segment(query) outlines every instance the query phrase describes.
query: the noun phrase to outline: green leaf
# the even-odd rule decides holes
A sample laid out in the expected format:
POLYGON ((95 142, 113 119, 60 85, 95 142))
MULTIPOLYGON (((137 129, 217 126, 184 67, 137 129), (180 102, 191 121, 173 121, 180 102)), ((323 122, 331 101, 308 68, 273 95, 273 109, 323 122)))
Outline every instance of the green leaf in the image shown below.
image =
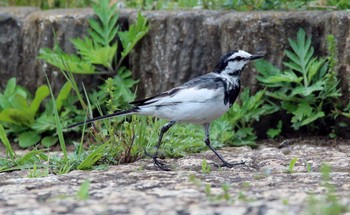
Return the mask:
POLYGON ((47 85, 41 85, 36 91, 34 99, 29 108, 30 112, 34 115, 38 110, 42 101, 49 95, 49 90, 47 85))
POLYGON ((60 111, 62 107, 63 101, 65 101, 68 97, 71 91, 72 87, 71 83, 68 80, 61 89, 56 99, 56 103, 57 111, 60 111))
POLYGON ((30 127, 34 121, 34 115, 28 110, 9 109, 7 109, 0 112, 0 121, 4 121, 5 122, 23 126, 30 127))
POLYGON ((297 95, 308 96, 317 91, 319 91, 323 90, 323 83, 319 81, 320 82, 315 83, 315 84, 310 86, 310 87, 299 86, 293 89, 291 95, 293 96, 297 95))
POLYGON ((279 120, 277 126, 277 128, 273 129, 274 128, 270 128, 267 132, 268 137, 273 139, 274 138, 278 136, 282 131, 282 122, 283 121, 279 120))
POLYGON ((91 169, 93 165, 94 164, 99 160, 100 160, 103 155, 103 153, 104 155, 107 149, 108 151, 107 145, 108 147, 108 142, 105 143, 97 147, 92 151, 90 153, 77 167, 78 170, 82 170, 91 169))
POLYGON ((95 20, 91 19, 89 20, 90 28, 88 31, 90 35, 94 42, 98 42, 94 45, 99 45, 104 47, 110 45, 117 35, 118 28, 117 23, 118 19, 117 6, 116 4, 111 4, 110 6, 110 1, 108 0, 99 0, 96 5, 95 3, 93 6, 94 11, 96 14, 98 18, 99 22, 95 20))
POLYGON ((12 106, 10 102, 7 97, 1 94, 0 95, 0 111, 4 110, 2 109, 12 108, 12 106))
POLYGON ((270 78, 265 79, 265 82, 270 83, 278 83, 283 82, 296 83, 300 83, 300 82, 302 79, 302 77, 298 77, 296 74, 291 71, 287 71, 283 74, 272 76, 268 77, 270 78))
POLYGON ((50 64, 55 66, 60 69, 64 71, 68 71, 77 74, 94 74, 95 72, 95 67, 89 62, 84 61, 75 55, 64 54, 62 50, 53 50, 46 48, 42 48, 44 49, 40 49, 38 58, 46 61, 50 64))
POLYGON ((263 60, 258 60, 253 62, 259 74, 257 77, 259 80, 259 78, 263 80, 264 79, 270 77, 268 76, 272 76, 276 75, 281 74, 281 72, 277 67, 273 66, 270 62, 263 60))
POLYGON ((89 199, 89 195, 90 183, 88 180, 85 180, 80 186, 78 191, 77 194, 77 198, 80 200, 87 200, 89 199))
POLYGON ((37 131, 38 133, 42 133, 48 131, 55 131, 56 129, 56 125, 54 117, 52 115, 48 116, 47 114, 42 114, 37 118, 31 126, 30 128, 33 130, 37 131))
POLYGON ((9 100, 11 104, 12 107, 19 110, 28 110, 29 108, 29 104, 28 106, 27 100, 26 98, 19 94, 15 94, 9 98, 9 100))
POLYGON ((57 137, 47 136, 45 137, 41 140, 41 144, 46 147, 49 147, 54 145, 58 142, 58 138, 57 137))
POLYGON ((319 118, 326 116, 324 115, 326 114, 322 111, 320 112, 319 112, 315 114, 314 114, 307 118, 303 120, 301 125, 303 125, 301 126, 307 125, 316 120, 319 118))
POLYGON ((117 46, 116 42, 113 46, 108 45, 104 46, 97 45, 93 45, 93 41, 85 36, 84 40, 78 39, 71 40, 71 41, 75 46, 78 50, 79 54, 82 56, 83 60, 90 62, 93 64, 101 64, 107 68, 111 68, 112 66, 113 57, 115 56, 117 50, 117 46))
POLYGON ((16 155, 12 148, 12 147, 7 137, 6 132, 3 126, 0 123, 0 139, 1 141, 4 145, 6 149, 6 155, 10 157, 12 161, 13 159, 14 161, 14 159, 16 155))
POLYGON ((146 18, 142 16, 140 12, 138 12, 136 23, 131 25, 130 26, 128 31, 120 32, 118 32, 119 37, 121 41, 123 49, 122 54, 122 58, 129 54, 129 53, 140 39, 147 33, 149 29, 147 24, 147 20, 146 18))
POLYGON ((313 109, 308 103, 304 102, 303 102, 299 104, 298 104, 297 108, 294 112, 293 110, 294 117, 292 118, 296 121, 301 121, 306 117, 310 116, 312 113, 313 109))
POLYGON ((37 132, 33 131, 28 131, 19 135, 19 146, 23 148, 26 148, 34 145, 40 141, 41 137, 37 132))
POLYGON ((12 78, 10 78, 7 83, 7 85, 4 92, 4 96, 8 97, 12 95, 15 91, 16 87, 16 78, 14 77, 12 78))

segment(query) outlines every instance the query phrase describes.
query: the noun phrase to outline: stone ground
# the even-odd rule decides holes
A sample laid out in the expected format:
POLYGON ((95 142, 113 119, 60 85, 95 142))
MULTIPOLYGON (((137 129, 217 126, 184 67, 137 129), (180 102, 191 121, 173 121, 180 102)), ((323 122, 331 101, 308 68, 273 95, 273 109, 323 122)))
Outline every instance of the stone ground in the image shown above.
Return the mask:
POLYGON ((321 177, 320 168, 322 164, 326 163, 331 166, 331 177, 330 184, 334 185, 338 204, 348 207, 350 203, 350 141, 327 142, 323 144, 308 144, 307 140, 297 140, 292 144, 280 149, 276 145, 264 144, 255 149, 249 147, 225 148, 218 151, 231 162, 246 161, 245 165, 236 166, 232 169, 215 167, 213 163, 218 161, 212 152, 208 151, 178 159, 166 159, 165 162, 171 166, 172 171, 158 171, 151 163, 151 159, 143 159, 131 164, 111 166, 106 170, 82 171, 74 171, 64 175, 51 175, 41 178, 29 178, 27 171, 18 171, 7 173, 0 173, 0 214, 149 214, 266 214, 320 214, 330 203, 325 199, 328 195, 329 191, 321 177), (89 197, 86 201, 77 199, 77 193, 81 185, 85 180, 90 180, 89 197), (205 158, 211 167, 211 171, 207 174, 202 173, 202 162, 205 158), (287 173, 289 163, 294 157, 298 158, 293 173, 287 173), (316 199, 313 204, 311 198, 316 199))

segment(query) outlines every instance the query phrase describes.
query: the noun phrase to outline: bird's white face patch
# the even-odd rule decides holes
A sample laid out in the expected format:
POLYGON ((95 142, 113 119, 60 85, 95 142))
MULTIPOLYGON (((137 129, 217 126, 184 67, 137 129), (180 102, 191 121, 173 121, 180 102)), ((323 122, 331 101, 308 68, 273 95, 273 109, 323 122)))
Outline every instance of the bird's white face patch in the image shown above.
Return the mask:
POLYGON ((231 72, 242 70, 243 68, 247 63, 247 61, 242 60, 240 61, 229 61, 227 66, 225 70, 227 70, 228 75, 231 72))
POLYGON ((223 71, 222 70, 222 75, 231 76, 239 76, 240 71, 243 70, 244 66, 248 63, 250 58, 252 55, 244 51, 240 50, 236 52, 229 57, 227 59, 227 65, 223 71))

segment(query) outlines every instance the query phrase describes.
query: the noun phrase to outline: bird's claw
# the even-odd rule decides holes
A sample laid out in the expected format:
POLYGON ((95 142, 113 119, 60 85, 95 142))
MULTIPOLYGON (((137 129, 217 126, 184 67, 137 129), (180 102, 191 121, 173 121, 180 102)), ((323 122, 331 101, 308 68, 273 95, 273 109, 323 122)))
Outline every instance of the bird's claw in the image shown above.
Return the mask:
POLYGON ((158 156, 157 158, 156 154, 152 155, 147 152, 145 148, 144 151, 145 155, 151 157, 153 159, 154 163, 154 165, 161 169, 162 170, 166 171, 170 171, 170 169, 166 167, 166 165, 158 160, 158 156))
POLYGON ((234 163, 232 164, 225 161, 220 165, 216 164, 214 165, 218 167, 222 167, 233 168, 234 166, 241 165, 245 165, 245 161, 237 162, 239 163, 234 163))
POLYGON ((166 171, 170 171, 170 169, 166 167, 167 166, 163 163, 159 161, 158 161, 157 157, 153 157, 154 165, 161 169, 162 170, 166 171))

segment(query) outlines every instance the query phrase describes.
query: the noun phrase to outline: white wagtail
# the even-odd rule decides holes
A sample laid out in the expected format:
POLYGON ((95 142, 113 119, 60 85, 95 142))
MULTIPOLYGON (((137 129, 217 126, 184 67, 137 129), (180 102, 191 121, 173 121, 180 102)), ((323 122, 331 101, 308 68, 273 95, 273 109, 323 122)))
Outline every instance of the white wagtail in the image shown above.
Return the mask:
POLYGON ((169 120, 169 122, 162 127, 156 147, 156 151, 152 156, 155 165, 164 170, 169 170, 157 158, 160 145, 164 134, 177 122, 185 122, 203 125, 205 133, 205 143, 223 163, 221 166, 225 166, 230 168, 240 163, 230 164, 210 145, 209 130, 210 123, 228 111, 236 99, 240 91, 240 75, 246 64, 251 61, 263 57, 262 55, 253 55, 241 50, 234 50, 222 56, 219 62, 216 66, 213 72, 194 78, 179 86, 155 96, 129 103, 134 106, 131 109, 117 112, 87 120, 84 122, 73 124, 67 128, 70 128, 87 123, 117 116, 123 116, 133 114, 153 116, 169 120))

